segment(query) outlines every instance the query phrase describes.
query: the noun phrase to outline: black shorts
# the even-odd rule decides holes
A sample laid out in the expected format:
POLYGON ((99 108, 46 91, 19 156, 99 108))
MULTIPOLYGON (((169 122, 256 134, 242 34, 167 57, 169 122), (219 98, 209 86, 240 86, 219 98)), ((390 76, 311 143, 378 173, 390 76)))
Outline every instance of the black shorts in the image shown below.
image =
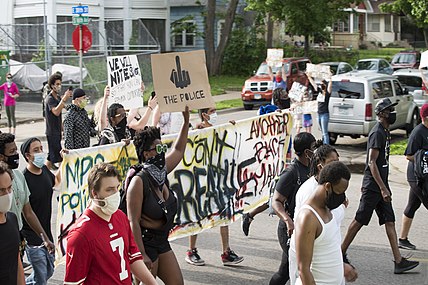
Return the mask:
POLYGON ((145 251, 147 255, 151 260, 153 262, 157 260, 159 255, 167 252, 172 250, 169 243, 168 238, 168 233, 161 231, 141 228, 142 236, 145 251))
POLYGON ((47 135, 48 151, 47 161, 48 160, 52 163, 62 162, 62 158, 60 154, 61 148, 62 150, 61 143, 61 135, 59 134, 57 135, 47 135))
POLYGON ((356 213, 355 218, 356 221, 364 225, 368 225, 372 216, 374 210, 375 210, 379 220, 379 224, 382 225, 386 222, 395 222, 395 217, 394 212, 392 207, 392 203, 388 203, 384 201, 382 196, 380 192, 369 190, 362 187, 362 195, 360 200, 359 207, 356 213))

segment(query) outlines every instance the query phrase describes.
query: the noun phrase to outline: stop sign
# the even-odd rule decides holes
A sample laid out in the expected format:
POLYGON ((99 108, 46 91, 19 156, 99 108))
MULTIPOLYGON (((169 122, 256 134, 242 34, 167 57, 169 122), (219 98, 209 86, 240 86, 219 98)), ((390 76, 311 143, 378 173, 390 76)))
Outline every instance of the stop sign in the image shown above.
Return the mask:
MULTIPOLYGON (((82 48, 83 52, 87 52, 89 50, 92 45, 92 34, 89 29, 86 25, 81 25, 82 31, 82 48)), ((73 30, 72 37, 72 41, 73 45, 77 52, 79 52, 80 48, 79 43, 79 31, 80 27, 78 25, 74 31, 73 30)))

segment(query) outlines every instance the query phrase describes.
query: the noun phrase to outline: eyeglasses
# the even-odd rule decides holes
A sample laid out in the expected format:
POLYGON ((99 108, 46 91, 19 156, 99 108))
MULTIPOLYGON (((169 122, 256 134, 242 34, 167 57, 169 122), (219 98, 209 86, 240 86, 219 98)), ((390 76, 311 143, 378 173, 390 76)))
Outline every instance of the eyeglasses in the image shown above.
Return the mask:
POLYGON ((128 115, 125 113, 120 113, 118 114, 117 114, 113 117, 118 118, 124 118, 128 115))
POLYGON ((7 77, 7 79, 12 79, 12 77, 7 77))
POLYGON ((158 154, 165 153, 167 152, 168 146, 165 144, 157 144, 154 148, 147 150, 149 151, 156 150, 156 151, 158 154))

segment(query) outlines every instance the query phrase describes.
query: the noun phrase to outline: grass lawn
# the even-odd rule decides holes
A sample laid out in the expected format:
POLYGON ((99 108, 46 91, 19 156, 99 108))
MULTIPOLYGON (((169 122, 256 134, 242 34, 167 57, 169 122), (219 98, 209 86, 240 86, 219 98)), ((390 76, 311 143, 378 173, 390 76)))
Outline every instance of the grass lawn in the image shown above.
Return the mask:
POLYGON ((227 100, 218 102, 216 103, 216 107, 217 111, 220 110, 232 108, 236 108, 239 107, 243 108, 243 104, 241 99, 230 99, 232 100, 227 100))
POLYGON ((209 80, 211 87, 211 91, 213 96, 224 94, 226 90, 231 90, 240 91, 247 77, 237 76, 225 76, 221 75, 223 76, 210 76, 209 80))
POLYGON ((390 155, 403 155, 407 146, 408 139, 403 139, 403 140, 396 142, 392 144, 391 143, 390 150, 390 155))
POLYGON ((360 59, 371 58, 384 58, 389 61, 391 61, 392 57, 397 53, 403 50, 406 50, 403 48, 378 48, 380 49, 366 50, 359 50, 359 57, 360 59))

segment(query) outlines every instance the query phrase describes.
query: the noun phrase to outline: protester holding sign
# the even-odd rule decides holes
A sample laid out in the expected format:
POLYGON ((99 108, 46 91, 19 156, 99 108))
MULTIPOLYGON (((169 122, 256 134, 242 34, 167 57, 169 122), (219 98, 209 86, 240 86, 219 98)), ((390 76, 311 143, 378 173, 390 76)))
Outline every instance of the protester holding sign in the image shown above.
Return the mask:
POLYGON ((318 88, 313 78, 308 74, 308 78, 314 89, 318 90, 318 94, 317 98, 318 104, 318 121, 322 132, 322 136, 324 144, 330 144, 328 130, 329 115, 329 111, 328 107, 331 94, 332 90, 332 82, 331 77, 329 82, 323 80, 321 84, 321 88, 318 88))
POLYGON ((180 162, 183 158, 186 146, 189 127, 189 107, 183 112, 184 122, 178 137, 171 151, 166 155, 168 146, 161 141, 160 129, 155 127, 146 127, 142 130, 137 132, 134 139, 134 143, 142 170, 132 178, 126 196, 128 217, 135 240, 147 266, 154 276, 158 276, 166 285, 173 284, 184 284, 183 277, 178 263, 168 241, 168 235, 172 228, 177 211, 177 200, 168 184, 167 176, 180 162))
POLYGON ((273 74, 271 66, 268 66, 268 73, 273 83, 273 87, 272 90, 276 90, 277 88, 281 88, 285 90, 288 90, 287 85, 287 80, 286 76, 284 80, 283 75, 285 76, 286 74, 284 67, 284 65, 282 65, 282 67, 277 71, 275 75, 273 74))

